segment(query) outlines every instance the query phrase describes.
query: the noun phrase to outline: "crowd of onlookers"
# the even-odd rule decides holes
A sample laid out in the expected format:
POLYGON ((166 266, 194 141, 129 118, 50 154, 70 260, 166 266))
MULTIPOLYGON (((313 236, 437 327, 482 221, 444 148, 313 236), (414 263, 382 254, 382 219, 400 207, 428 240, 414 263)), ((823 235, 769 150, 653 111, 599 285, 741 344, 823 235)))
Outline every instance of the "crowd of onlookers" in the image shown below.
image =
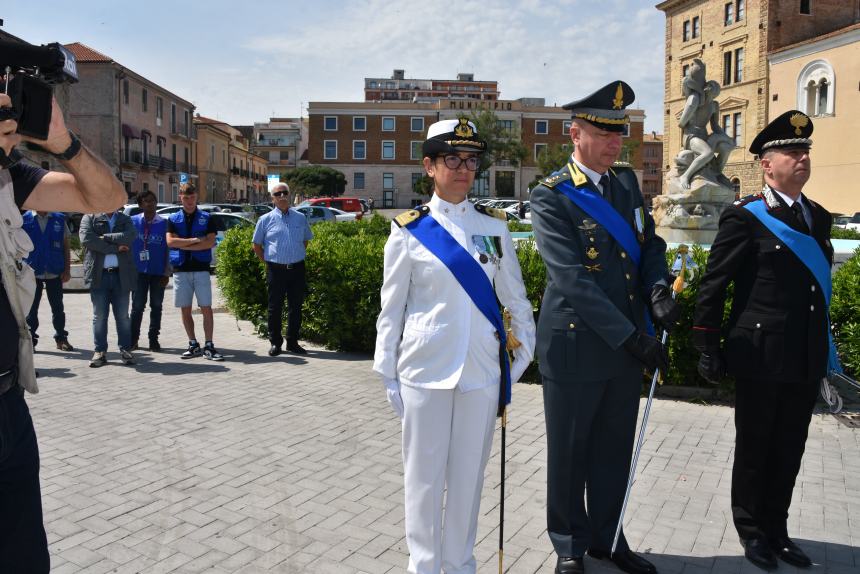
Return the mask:
MULTIPOLYGON (((78 232, 83 253, 83 278, 92 300, 94 353, 89 364, 96 369, 107 363, 109 314, 113 315, 120 359, 125 364, 134 364, 134 351, 145 348, 155 353, 163 350, 159 341, 165 292, 172 276, 175 307, 179 309, 189 344, 180 357, 186 359, 199 356, 220 362, 224 357, 213 344, 213 319, 210 271, 217 229, 210 212, 198 208, 196 188, 191 184, 180 187, 181 208, 165 216, 156 212, 158 205, 155 193, 146 190, 136 196, 139 212, 129 217, 122 208, 112 213, 85 214, 80 221, 78 232), (203 318, 204 339, 202 345, 197 339, 191 307, 195 299, 203 318), (150 308, 146 344, 140 337, 146 306, 150 308)), ((270 356, 280 355, 283 339, 282 315, 285 298, 288 304, 287 350, 301 354, 306 352, 298 343, 302 304, 305 292, 304 266, 305 248, 312 235, 309 224, 302 213, 291 207, 289 187, 279 183, 271 192, 274 207, 257 221, 252 247, 266 266, 269 304, 270 356)), ((24 227, 35 247, 26 260, 35 271, 37 290, 27 321, 35 349, 39 340, 39 310, 43 290, 47 295, 51 310, 55 345, 61 351, 73 351, 65 326, 63 284, 71 279, 71 235, 65 213, 30 210, 23 215, 24 227)))

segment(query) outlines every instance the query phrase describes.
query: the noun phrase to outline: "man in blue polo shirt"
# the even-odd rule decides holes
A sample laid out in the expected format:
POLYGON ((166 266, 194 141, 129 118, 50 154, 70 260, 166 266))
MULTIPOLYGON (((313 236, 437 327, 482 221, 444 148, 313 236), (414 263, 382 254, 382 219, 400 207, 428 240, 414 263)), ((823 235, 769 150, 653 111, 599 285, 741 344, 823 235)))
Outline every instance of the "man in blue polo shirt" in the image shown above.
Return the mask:
POLYGON ((280 355, 283 341, 282 320, 284 300, 286 295, 288 307, 287 350, 299 354, 307 353, 298 343, 301 320, 301 311, 306 287, 304 262, 307 243, 314 237, 306 218, 302 213, 290 207, 290 191, 286 183, 278 183, 270 191, 276 208, 261 217, 257 222, 253 238, 253 249, 258 258, 266 264, 268 293, 268 329, 271 345, 269 356, 280 355))
POLYGON ((64 214, 59 212, 31 211, 23 214, 23 227, 33 242, 35 248, 25 260, 34 270, 36 281, 36 290, 32 306, 27 320, 34 346, 39 342, 37 332, 39 325, 38 313, 43 289, 46 293, 52 314, 52 321, 55 333, 54 338, 58 350, 67 351, 74 351, 67 338, 68 333, 65 329, 65 318, 62 285, 70 280, 70 235, 64 214))
POLYGON ((132 348, 137 349, 144 311, 149 297, 150 311, 150 320, 148 334, 150 351, 156 352, 162 350, 158 339, 160 331, 164 293, 169 280, 168 251, 166 240, 167 220, 156 214, 157 198, 153 192, 147 190, 137 195, 137 201, 142 210, 140 214, 133 216, 132 221, 138 232, 137 238, 133 244, 134 258, 138 271, 138 282, 132 298, 131 326, 132 334, 132 348))

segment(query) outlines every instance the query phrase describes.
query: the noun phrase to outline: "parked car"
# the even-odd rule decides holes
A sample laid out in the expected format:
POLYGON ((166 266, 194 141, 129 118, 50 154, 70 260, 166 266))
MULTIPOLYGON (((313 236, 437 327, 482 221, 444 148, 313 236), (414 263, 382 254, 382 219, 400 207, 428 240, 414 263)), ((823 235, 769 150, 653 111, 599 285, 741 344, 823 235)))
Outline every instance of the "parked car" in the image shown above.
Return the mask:
POLYGON ((335 221, 336 219, 335 214, 328 208, 321 206, 302 205, 295 208, 295 209, 305 215, 309 224, 313 224, 324 221, 335 221))
POLYGON ((860 231, 860 212, 856 212, 845 225, 845 228, 860 231))
POLYGON ((250 206, 253 214, 258 217, 267 213, 273 209, 273 205, 270 203, 266 204, 255 204, 250 206))
POLYGON ((853 216, 842 215, 838 215, 833 218, 833 227, 843 228, 843 229, 847 228, 847 224, 851 222, 853 216))
MULTIPOLYGON (((132 203, 124 205, 123 209, 123 213, 130 217, 139 214, 142 210, 137 203, 132 203)), ((156 211, 165 208, 174 206, 173 204, 167 203, 156 203, 156 211)))
POLYGON ((304 206, 308 205, 315 206, 320 206, 339 209, 343 211, 357 214, 357 219, 360 219, 363 214, 362 206, 358 198, 350 197, 317 197, 303 201, 299 206, 304 206))
POLYGON ((245 226, 252 227, 254 224, 246 218, 236 214, 217 212, 211 212, 210 216, 216 228, 216 243, 212 250, 212 257, 211 268, 214 272, 217 262, 217 247, 224 238, 226 231, 238 226, 245 226))
POLYGON ((532 225, 531 219, 524 218, 520 218, 514 213, 507 211, 505 211, 507 218, 507 222, 514 222, 523 224, 528 225, 532 225))
POLYGON ((337 221, 355 221, 360 218, 361 214, 351 213, 335 208, 328 208, 335 216, 337 221))
MULTIPOLYGON (((505 211, 518 215, 519 201, 504 208, 505 211)), ((522 202, 524 206, 525 210, 525 218, 530 218, 530 202, 527 200, 522 202)))
MULTIPOLYGON (((170 205, 160 209, 155 212, 165 217, 182 209, 182 205, 170 205)), ((214 205, 210 204, 198 204, 197 209, 208 212, 220 212, 220 208, 214 205)))

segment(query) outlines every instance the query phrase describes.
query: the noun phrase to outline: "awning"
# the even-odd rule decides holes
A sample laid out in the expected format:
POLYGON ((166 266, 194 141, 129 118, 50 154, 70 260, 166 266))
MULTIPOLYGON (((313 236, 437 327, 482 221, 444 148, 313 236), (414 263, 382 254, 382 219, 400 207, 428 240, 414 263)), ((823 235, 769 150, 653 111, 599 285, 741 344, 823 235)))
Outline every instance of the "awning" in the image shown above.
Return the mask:
POLYGON ((140 131, 133 127, 127 124, 122 124, 122 135, 129 138, 140 139, 140 131))

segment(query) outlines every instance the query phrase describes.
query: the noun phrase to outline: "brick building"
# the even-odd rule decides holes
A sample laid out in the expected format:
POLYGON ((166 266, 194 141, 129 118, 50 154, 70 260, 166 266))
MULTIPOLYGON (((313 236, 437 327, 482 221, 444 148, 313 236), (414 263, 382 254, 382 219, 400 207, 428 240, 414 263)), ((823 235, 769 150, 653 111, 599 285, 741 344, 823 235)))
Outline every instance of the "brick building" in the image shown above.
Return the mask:
POLYGON ((663 170, 667 171, 673 166, 674 158, 682 148, 682 134, 678 123, 685 101, 682 92, 682 80, 694 58, 700 58, 707 66, 707 78, 719 81, 722 89, 719 97, 721 124, 728 135, 734 139, 737 146, 731 155, 723 173, 734 183, 737 193, 744 195, 758 190, 763 182, 758 161, 746 151, 751 140, 768 122, 769 112, 767 53, 771 51, 825 34, 857 22, 860 17, 860 0, 686 0, 667 0, 655 6, 666 14, 665 41, 664 124, 663 170))
POLYGON ((118 174, 129 196, 148 190, 155 192, 160 202, 171 202, 177 199, 179 173, 188 173, 193 179, 197 172, 194 156, 195 135, 191 124, 195 105, 124 66, 109 57, 81 43, 73 43, 65 46, 75 55, 80 82, 71 86, 66 116, 69 127, 79 134, 82 141, 104 160, 118 174))
POLYGON ((663 139, 662 135, 655 132, 644 134, 642 142, 642 181, 641 188, 646 205, 651 205, 652 199, 662 193, 662 183, 663 139))
POLYGON ((405 78, 405 72, 401 69, 395 69, 390 78, 365 78, 365 101, 419 101, 438 98, 484 100, 499 100, 498 82, 494 81, 476 81, 472 73, 459 73, 456 80, 424 79, 413 79, 405 78))
MULTIPOLYGON (((476 101, 457 99, 440 99, 430 102, 315 102, 309 103, 308 162, 313 165, 326 165, 345 173, 347 182, 345 194, 373 198, 378 206, 404 208, 423 202, 427 198, 413 192, 413 184, 423 176, 421 148, 429 125, 441 119, 453 119, 486 109, 493 111, 504 129, 520 137, 528 153, 519 167, 498 162, 476 180, 471 194, 480 197, 528 198, 528 186, 538 173, 536 157, 544 147, 569 142, 570 113, 558 107, 545 106, 542 98, 511 100, 476 101)), ((641 180, 642 151, 641 147, 645 114, 642 110, 629 110, 631 118, 630 130, 624 135, 634 141, 629 159, 636 167, 641 180)))

